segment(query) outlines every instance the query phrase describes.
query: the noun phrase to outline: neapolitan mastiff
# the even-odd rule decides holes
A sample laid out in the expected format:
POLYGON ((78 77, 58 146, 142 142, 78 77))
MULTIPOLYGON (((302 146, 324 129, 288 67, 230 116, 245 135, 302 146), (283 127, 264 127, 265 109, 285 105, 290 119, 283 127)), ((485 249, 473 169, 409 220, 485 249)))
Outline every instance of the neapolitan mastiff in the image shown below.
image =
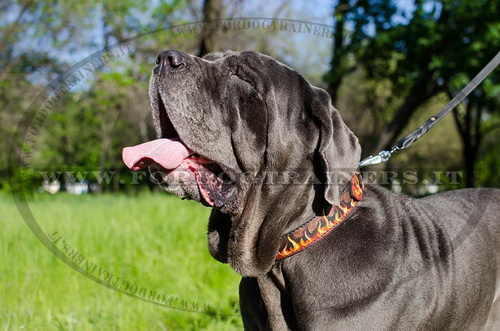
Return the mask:
POLYGON ((240 286, 240 304, 246 330, 500 330, 500 253, 500 189, 469 189, 443 193, 420 199, 398 195, 375 185, 364 185, 357 169, 361 154, 358 140, 343 122, 325 90, 311 86, 299 73, 267 56, 252 52, 213 53, 201 58, 169 49, 159 54, 150 83, 150 96, 156 129, 159 139, 124 149, 123 160, 133 171, 147 166, 169 191, 181 197, 193 199, 213 208, 208 225, 209 250, 215 259, 229 264, 243 276, 240 286))

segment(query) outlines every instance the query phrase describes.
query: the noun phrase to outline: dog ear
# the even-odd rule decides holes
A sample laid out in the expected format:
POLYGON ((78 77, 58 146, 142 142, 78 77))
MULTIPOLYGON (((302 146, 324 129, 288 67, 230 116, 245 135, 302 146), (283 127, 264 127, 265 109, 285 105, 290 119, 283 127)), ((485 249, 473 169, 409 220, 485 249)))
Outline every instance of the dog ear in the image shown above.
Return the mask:
POLYGON ((328 93, 320 88, 312 87, 313 91, 313 96, 310 102, 313 115, 319 123, 320 131, 320 136, 317 150, 321 163, 321 167, 323 171, 324 197, 327 202, 332 205, 339 205, 340 192, 349 181, 356 170, 360 160, 361 148, 357 138, 342 120, 339 111, 335 109, 331 103, 331 99, 328 93))

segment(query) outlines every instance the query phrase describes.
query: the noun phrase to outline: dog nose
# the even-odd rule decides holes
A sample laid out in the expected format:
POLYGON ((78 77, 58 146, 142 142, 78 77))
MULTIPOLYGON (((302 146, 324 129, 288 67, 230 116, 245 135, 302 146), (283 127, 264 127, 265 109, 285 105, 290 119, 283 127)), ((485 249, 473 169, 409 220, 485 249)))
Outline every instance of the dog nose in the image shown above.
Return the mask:
POLYGON ((182 68, 185 67, 186 63, 185 59, 182 53, 178 51, 174 50, 167 50, 160 53, 157 58, 156 63, 157 64, 161 67, 165 66, 167 69, 172 70, 177 70, 182 68))

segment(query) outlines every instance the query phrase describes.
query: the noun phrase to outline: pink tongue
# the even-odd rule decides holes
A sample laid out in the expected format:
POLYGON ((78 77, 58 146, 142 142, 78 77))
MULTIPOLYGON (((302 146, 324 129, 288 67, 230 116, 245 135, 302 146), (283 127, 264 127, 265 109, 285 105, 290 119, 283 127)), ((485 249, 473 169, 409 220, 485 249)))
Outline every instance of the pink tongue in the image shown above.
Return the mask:
POLYGON ((134 146, 123 148, 122 154, 122 158, 127 167, 135 171, 146 167, 155 162, 159 164, 165 169, 169 170, 177 168, 190 154, 190 152, 186 146, 179 140, 174 140, 163 138, 154 140, 134 146))

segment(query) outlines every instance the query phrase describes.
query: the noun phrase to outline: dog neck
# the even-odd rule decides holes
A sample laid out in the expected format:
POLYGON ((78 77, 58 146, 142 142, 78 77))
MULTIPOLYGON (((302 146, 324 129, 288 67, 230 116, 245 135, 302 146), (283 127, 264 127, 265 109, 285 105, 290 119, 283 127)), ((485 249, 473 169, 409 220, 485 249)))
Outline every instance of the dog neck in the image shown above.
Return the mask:
MULTIPOLYGON (((285 191, 275 192, 270 196, 264 186, 255 188, 252 192, 244 211, 240 217, 233 217, 214 210, 210 218, 208 235, 210 252, 219 261, 229 263, 237 272, 246 277, 255 277, 267 273, 277 261, 276 254, 284 248, 283 243, 285 239, 293 247, 289 240, 297 239, 300 245, 300 237, 297 233, 305 234, 303 238, 304 243, 310 238, 314 237, 316 233, 311 225, 314 224, 318 234, 314 240, 309 240, 306 247, 324 237, 340 224, 355 207, 363 194, 363 186, 360 174, 356 173, 340 192, 341 198, 338 205, 326 210, 327 215, 310 218, 304 225, 302 220, 307 219, 308 215, 322 215, 313 209, 314 199, 319 195, 313 183, 309 185, 295 186, 289 185, 285 191), (283 204, 283 199, 296 202, 292 204, 283 204), (262 208, 262 201, 267 201, 266 208, 262 208), (280 237, 284 233, 291 235, 289 239, 287 236, 280 237), (304 228, 308 230, 306 234, 304 228)), ((293 254, 305 249, 305 248, 293 252, 293 254)))
POLYGON ((318 216, 310 218, 304 223, 292 231, 282 236, 280 240, 279 250, 276 256, 276 261, 292 256, 308 247, 315 242, 332 232, 334 228, 341 224, 356 206, 362 198, 364 186, 360 172, 356 171, 341 193, 340 200, 340 205, 333 205, 328 215, 318 216))

